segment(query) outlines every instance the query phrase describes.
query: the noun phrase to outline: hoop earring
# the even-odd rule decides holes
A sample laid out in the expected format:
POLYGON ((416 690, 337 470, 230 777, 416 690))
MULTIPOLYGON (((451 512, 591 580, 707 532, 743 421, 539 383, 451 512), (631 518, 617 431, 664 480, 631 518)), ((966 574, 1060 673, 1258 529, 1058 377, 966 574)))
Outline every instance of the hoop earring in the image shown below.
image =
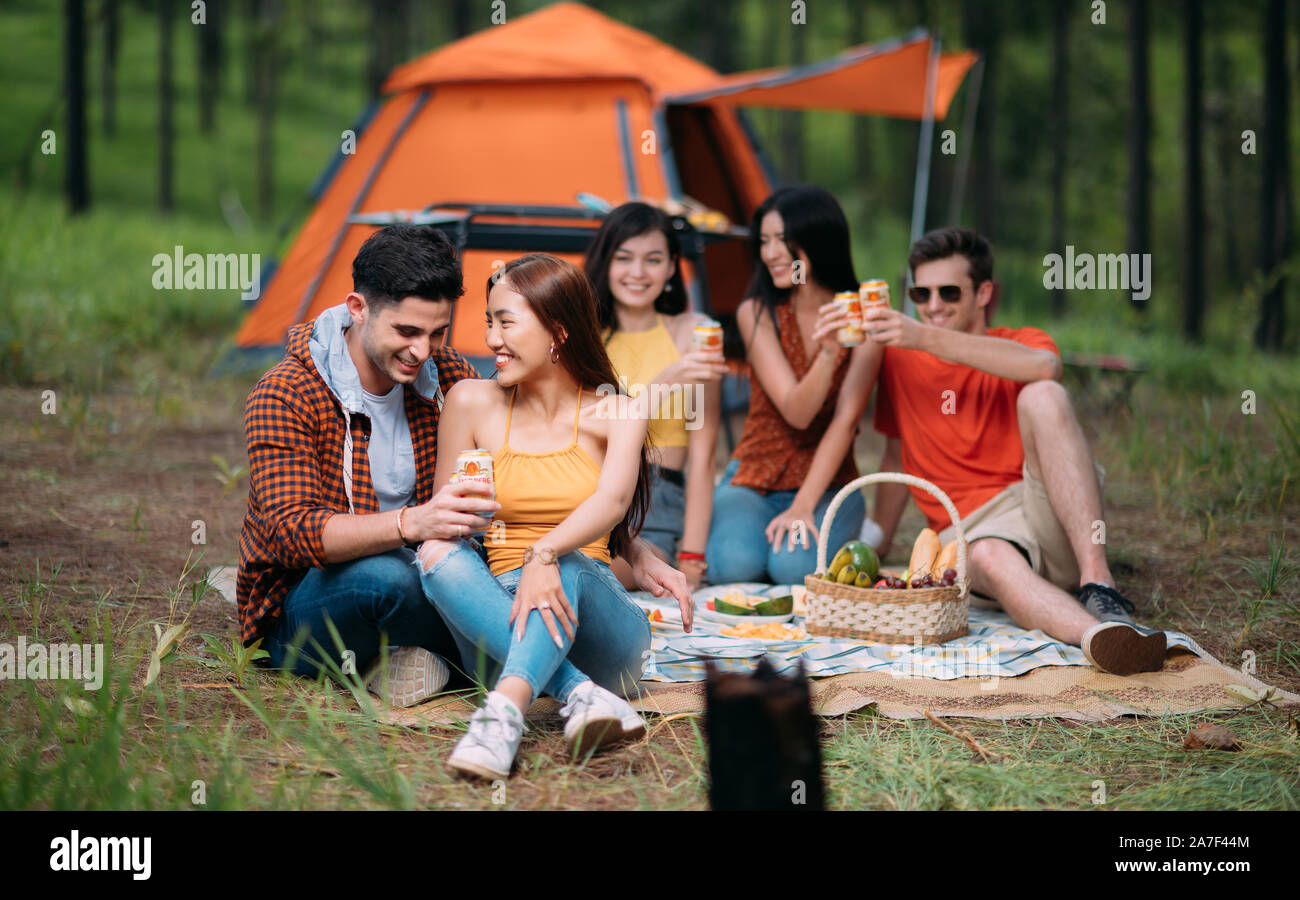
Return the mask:
POLYGON ((550 348, 550 356, 552 364, 558 364, 559 360, 559 356, 558 351, 556 346, 553 342, 550 348))

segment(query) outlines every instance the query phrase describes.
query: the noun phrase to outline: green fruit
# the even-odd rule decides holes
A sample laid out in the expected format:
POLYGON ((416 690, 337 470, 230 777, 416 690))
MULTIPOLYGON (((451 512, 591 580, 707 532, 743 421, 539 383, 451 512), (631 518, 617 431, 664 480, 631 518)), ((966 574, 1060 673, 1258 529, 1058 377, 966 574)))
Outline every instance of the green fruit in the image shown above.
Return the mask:
POLYGON ((851 541, 843 548, 849 551, 852 559, 852 564, 859 574, 866 573, 868 582, 874 582, 878 574, 879 568, 879 559, 874 549, 863 541, 851 541))
POLYGON ((731 615, 748 616, 757 615, 756 610, 748 606, 743 606, 730 603, 720 598, 715 598, 715 612, 731 615))
POLYGON ((793 613, 793 595, 786 595, 781 597, 771 598, 755 605, 754 612, 761 616, 772 616, 787 615, 793 613))
POLYGON ((839 584, 853 584, 857 576, 857 571, 854 566, 849 565, 841 569, 836 579, 839 584))

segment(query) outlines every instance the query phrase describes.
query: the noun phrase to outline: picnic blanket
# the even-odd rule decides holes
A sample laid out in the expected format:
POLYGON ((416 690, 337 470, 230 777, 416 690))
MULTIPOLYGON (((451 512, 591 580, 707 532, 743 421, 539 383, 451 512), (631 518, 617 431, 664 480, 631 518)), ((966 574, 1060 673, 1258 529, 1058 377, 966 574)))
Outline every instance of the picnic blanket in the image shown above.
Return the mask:
MULTIPOLYGON (((887 718, 962 717, 1004 720, 1049 717, 1078 721, 1102 721, 1124 715, 1154 715, 1240 708, 1252 702, 1239 693, 1241 687, 1257 696, 1273 691, 1270 703, 1300 706, 1300 695, 1274 689, 1250 675, 1224 665, 1184 634, 1166 631, 1170 649, 1161 671, 1122 677, 1101 672, 1090 666, 1080 649, 1015 625, 1004 612, 971 608, 969 636, 935 647, 878 644, 831 638, 761 644, 758 655, 714 660, 719 669, 748 672, 763 654, 780 671, 795 671, 801 659, 809 676, 815 713, 833 717, 869 707, 887 718)), ((640 711, 669 716, 704 712, 704 659, 668 647, 684 637, 677 608, 647 594, 631 596, 646 611, 658 610, 664 621, 652 623, 652 650, 632 705, 640 711)), ((385 720, 398 724, 424 726, 468 718, 474 707, 465 697, 439 698, 411 709, 385 711, 385 720)), ((744 649, 746 641, 721 637, 722 622, 697 618, 692 633, 744 649)), ((559 704, 550 698, 539 698, 529 710, 530 718, 556 714, 559 704)), ((697 604, 737 586, 726 586, 697 592, 697 604)), ((781 587, 741 585, 750 592, 782 593, 781 587)))
MULTIPOLYGON (((1054 639, 1040 631, 1022 629, 1001 611, 972 608, 969 613, 970 634, 936 646, 876 643, 810 635, 807 639, 781 642, 762 642, 721 636, 725 622, 703 609, 706 601, 731 591, 777 596, 791 592, 788 586, 740 584, 712 587, 696 592, 697 612, 691 639, 684 633, 675 600, 670 604, 646 593, 632 593, 633 600, 649 613, 658 610, 663 622, 652 622, 652 658, 648 660, 642 680, 657 682, 691 682, 705 679, 704 656, 711 656, 716 667, 724 671, 750 671, 758 656, 765 655, 778 672, 793 673, 801 662, 811 678, 878 671, 896 678, 923 677, 944 680, 975 678, 993 680, 1018 676, 1042 666, 1091 666, 1080 648, 1054 639), (725 658, 729 652, 748 655, 725 658)), ((1194 652, 1192 639, 1177 632, 1166 632, 1169 646, 1194 652)), ((802 620, 797 616, 791 624, 800 625, 802 620)))
MULTIPOLYGON (((768 643, 762 649, 774 666, 796 669, 801 658, 810 676, 814 711, 822 716, 836 716, 870 707, 887 718, 922 718, 927 710, 935 716, 1004 719, 1051 717, 1077 721, 1102 721, 1125 715, 1158 715, 1232 709, 1250 705, 1240 687, 1258 696, 1273 690, 1270 702, 1283 707, 1300 706, 1300 695, 1276 689, 1237 669, 1224 665, 1185 635, 1166 631, 1171 647, 1161 671, 1121 677, 1093 670, 1077 647, 1057 642, 1042 633, 1020 629, 1003 613, 974 608, 970 612, 971 635, 940 647, 870 644, 821 637, 795 646, 768 643)), ((666 716, 700 714, 704 709, 703 660, 668 650, 667 643, 684 636, 676 608, 646 594, 631 595, 644 609, 658 609, 664 621, 652 623, 652 654, 631 704, 639 710, 666 716)), ((411 709, 380 708, 381 719, 410 727, 431 727, 467 719, 474 709, 472 698, 446 694, 411 709)), ((559 703, 543 696, 528 710, 530 718, 557 714, 559 703)), ((719 668, 749 671, 758 657, 718 660, 719 668)), ((233 603, 233 585, 223 569, 208 576, 233 603)), ((721 623, 696 618, 695 633, 717 639, 721 623)), ((704 601, 722 588, 698 593, 697 600, 704 601)))

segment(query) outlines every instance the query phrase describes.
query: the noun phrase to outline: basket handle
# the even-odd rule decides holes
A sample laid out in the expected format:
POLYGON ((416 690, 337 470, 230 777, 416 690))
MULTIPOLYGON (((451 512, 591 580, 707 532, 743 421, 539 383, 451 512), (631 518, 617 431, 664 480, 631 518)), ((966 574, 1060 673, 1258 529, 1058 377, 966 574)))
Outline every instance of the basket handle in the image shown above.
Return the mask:
POLYGON ((830 503, 823 518, 818 539, 817 571, 821 572, 826 570, 830 526, 843 501, 854 491, 873 483, 899 483, 921 488, 934 497, 943 505, 955 528, 957 546, 957 580, 961 589, 961 597, 969 594, 969 581, 967 577, 967 544, 961 519, 954 504, 943 491, 931 482, 908 474, 892 472, 878 472, 853 479, 840 489, 830 503))

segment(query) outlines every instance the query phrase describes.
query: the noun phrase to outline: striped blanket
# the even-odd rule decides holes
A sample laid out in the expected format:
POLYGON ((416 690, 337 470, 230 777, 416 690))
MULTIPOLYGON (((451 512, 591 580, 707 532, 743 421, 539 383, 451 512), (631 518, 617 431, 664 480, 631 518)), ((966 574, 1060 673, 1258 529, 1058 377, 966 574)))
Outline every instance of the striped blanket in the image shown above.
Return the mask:
MULTIPOLYGON (((898 677, 925 677, 943 680, 971 677, 986 679, 991 690, 999 677, 1014 677, 1042 666, 1090 666, 1080 648, 1051 638, 1041 631, 1020 628, 1003 612, 972 607, 969 616, 970 634, 937 646, 893 645, 810 635, 806 640, 763 641, 726 637, 720 633, 725 623, 707 613, 706 601, 731 591, 772 596, 790 593, 789 587, 749 584, 713 586, 696 592, 697 613, 691 636, 682 630, 680 613, 674 600, 656 598, 647 593, 631 593, 632 599, 652 616, 652 645, 642 679, 657 682, 691 682, 704 680, 706 656, 724 671, 748 672, 758 657, 765 655, 778 671, 793 672, 801 660, 809 677, 820 677, 865 672, 887 672, 898 677)), ((1169 646, 1195 651, 1193 642, 1179 632, 1166 632, 1169 646)), ((803 620, 796 616, 791 624, 799 626, 803 620)))

